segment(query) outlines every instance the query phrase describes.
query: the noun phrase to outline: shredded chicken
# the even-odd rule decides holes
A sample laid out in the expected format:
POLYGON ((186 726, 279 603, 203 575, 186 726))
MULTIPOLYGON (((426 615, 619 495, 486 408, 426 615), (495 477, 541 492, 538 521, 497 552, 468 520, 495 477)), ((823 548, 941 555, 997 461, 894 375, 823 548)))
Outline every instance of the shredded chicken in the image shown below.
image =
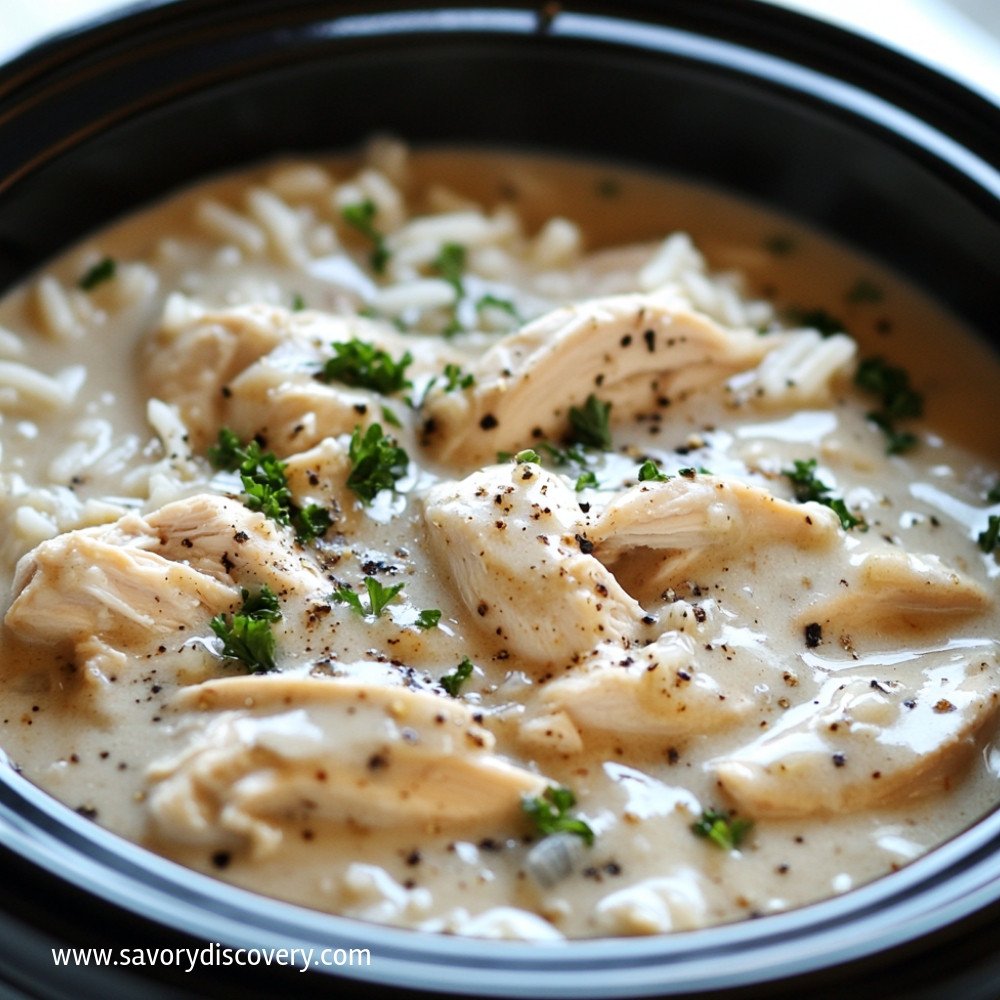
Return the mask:
POLYGON ((589 552, 591 546, 578 529, 580 512, 575 494, 561 479, 532 462, 488 467, 460 481, 443 483, 429 492, 424 506, 430 548, 466 608, 471 612, 471 621, 496 638, 497 646, 534 663, 573 658, 604 642, 627 648, 645 616, 643 609, 618 584, 613 575, 589 552))
POLYGON ((445 829, 515 830, 522 821, 521 795, 541 793, 546 783, 542 777, 508 763, 494 753, 493 735, 473 722, 473 709, 459 701, 425 691, 363 680, 273 676, 212 681, 185 689, 175 700, 175 709, 194 726, 195 736, 181 753, 152 765, 149 810, 157 835, 185 843, 223 846, 248 843, 256 854, 272 852, 282 840, 282 822, 307 815, 312 822, 339 822, 367 828, 404 825, 429 835, 445 829))
POLYGON ((642 376, 648 397, 650 377, 672 373, 684 368, 710 366, 717 381, 758 362, 781 338, 762 338, 749 331, 728 331, 667 295, 623 295, 590 301, 556 310, 503 339, 483 355, 473 368, 475 386, 462 393, 433 393, 426 407, 434 426, 428 436, 437 457, 445 461, 477 464, 492 459, 498 450, 515 450, 531 442, 534 432, 557 438, 566 430, 569 407, 582 404, 597 384, 604 390, 642 376))
POLYGON ((143 518, 132 512, 110 525, 66 533, 41 544, 19 562, 13 589, 16 595, 6 615, 6 625, 18 635, 37 643, 84 643, 93 636, 114 649, 143 649, 168 636, 239 604, 240 588, 266 584, 284 597, 328 590, 317 569, 295 548, 291 532, 233 500, 203 493, 165 506, 143 518))
POLYGON ((550 742, 550 748, 566 752, 598 742, 626 740, 632 754, 645 744, 662 753, 664 739, 681 738, 738 725, 761 701, 753 695, 752 684, 761 677, 760 665, 746 655, 728 666, 729 676, 720 676, 718 668, 705 663, 694 640, 677 632, 665 632, 657 641, 627 657, 611 658, 607 656, 545 686, 539 699, 547 714, 527 721, 529 735, 536 732, 543 719, 552 730, 552 716, 568 716, 581 734, 578 748, 563 736, 550 742))
POLYGON ((737 480, 700 474, 692 478, 680 476, 665 482, 642 483, 627 491, 607 506, 590 527, 589 534, 603 559, 612 560, 631 549, 645 547, 661 550, 698 549, 722 543, 744 546, 750 538, 755 544, 781 542, 805 548, 823 548, 836 540, 838 519, 831 510, 816 503, 797 504, 778 498, 766 490, 737 480))
POLYGON ((355 426, 380 419, 382 397, 370 390, 319 381, 315 376, 331 353, 331 344, 358 340, 373 344, 398 359, 415 345, 383 324, 356 317, 337 317, 311 311, 291 312, 277 307, 247 306, 200 315, 177 327, 161 327, 147 343, 148 371, 156 375, 151 388, 159 399, 177 406, 190 435, 193 451, 202 453, 216 438, 219 427, 226 426, 244 439, 260 437, 270 450, 283 457, 316 445, 327 437, 351 432, 355 426))

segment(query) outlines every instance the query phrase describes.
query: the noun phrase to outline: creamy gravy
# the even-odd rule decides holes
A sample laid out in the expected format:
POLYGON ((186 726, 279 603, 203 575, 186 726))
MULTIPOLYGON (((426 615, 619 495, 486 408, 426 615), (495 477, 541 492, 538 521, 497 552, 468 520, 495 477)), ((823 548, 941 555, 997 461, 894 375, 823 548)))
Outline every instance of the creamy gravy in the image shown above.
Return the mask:
MULTIPOLYGON (((997 560, 976 542, 988 526, 1000 454, 990 415, 999 367, 992 352, 895 276, 789 222, 712 191, 612 168, 482 152, 402 152, 386 146, 364 174, 345 161, 268 167, 201 186, 95 237, 7 296, 0 311, 4 350, 2 496, 9 613, 2 639, 0 743, 26 776, 96 822, 195 868, 272 896, 366 919, 434 930, 528 938, 658 933, 775 912, 841 892, 902 866, 996 805, 997 560), (549 336, 568 343, 537 419, 554 443, 590 392, 611 403, 612 446, 560 467, 532 434, 498 448, 494 417, 483 353, 535 318, 554 315, 549 336), (295 503, 332 509, 331 530, 306 546, 244 507, 238 476, 214 470, 204 456, 219 430, 213 407, 244 441, 258 431, 286 463, 295 503), (239 588, 273 579, 283 616, 273 627, 279 672, 257 675, 221 652, 209 619, 240 611, 239 588), (919 443, 888 459, 885 436, 865 415, 877 404, 850 383, 857 360, 878 354, 903 367, 925 400, 925 418, 899 421, 919 443), (379 394, 313 379, 333 340, 368 339, 397 359, 410 351, 412 390, 379 394), (345 485, 349 433, 375 417, 410 458, 407 475, 368 506, 345 485), (840 318, 854 339, 811 336, 799 365, 830 355, 812 388, 763 370, 781 337, 778 317, 821 308, 840 318), (595 842, 562 834, 566 872, 539 863, 540 837, 520 805, 549 785, 569 787, 595 842), (592 379, 567 329, 582 317, 607 344, 608 371, 640 352, 641 377, 592 379), (816 474, 864 525, 845 530, 829 506, 796 503, 789 467, 816 458, 816 474), (189 382, 230 363, 198 337, 209 326, 238 343, 274 336, 274 343, 195 392, 189 382), (386 276, 371 271, 372 241, 343 221, 342 208, 373 199, 391 256, 386 276), (404 587, 377 619, 330 598, 337 587, 365 595, 364 578, 404 587), (733 851, 690 829, 711 808, 755 824, 733 851), (450 242, 466 248, 459 281, 466 305, 453 306, 436 252, 450 242), (125 518, 107 549, 44 538, 125 518), (667 377, 660 359, 674 332, 709 346, 667 377), (142 577, 132 564, 89 577, 117 549, 169 560, 142 577), (138 592, 154 580, 195 594, 184 607, 138 592), (114 277, 83 291, 77 280, 105 256, 118 262, 114 277), (475 668, 454 699, 436 683, 467 657, 475 668), (423 236, 405 229, 417 215, 467 212, 423 236), (476 376, 476 385, 441 393, 446 362, 476 376), (673 231, 688 232, 710 264, 704 273, 686 243, 660 244, 673 231), (10 584, 14 561, 40 542, 33 571, 10 584), (684 258, 659 285, 650 276, 671 252, 684 258), (636 482, 647 458, 670 480, 636 482), (438 379, 420 410, 406 405, 434 374, 438 379), (592 316, 585 303, 558 320, 566 300, 607 302, 592 316), (535 448, 532 455, 495 464, 495 452, 535 448), (742 290, 712 275, 732 269, 744 275, 742 290), (436 628, 415 625, 425 609, 442 611, 436 628), (510 536, 536 534, 539 558, 510 536), (306 395, 281 396, 280 371, 306 395), (33 389, 22 364, 51 378, 33 389), (150 397, 178 408, 148 415, 150 397), (473 332, 433 333, 453 321, 473 332), (585 470, 599 487, 574 488, 585 470), (203 495, 236 499, 198 507, 203 495)), ((512 348, 511 383, 528 352, 512 348)))

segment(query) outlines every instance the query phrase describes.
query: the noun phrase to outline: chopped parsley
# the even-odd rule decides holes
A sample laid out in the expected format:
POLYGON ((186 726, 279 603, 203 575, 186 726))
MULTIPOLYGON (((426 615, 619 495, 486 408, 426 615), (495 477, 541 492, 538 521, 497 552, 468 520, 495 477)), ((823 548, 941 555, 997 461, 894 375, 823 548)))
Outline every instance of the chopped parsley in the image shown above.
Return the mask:
POLYGON ((533 822, 538 832, 545 836, 561 832, 567 832, 580 837, 589 846, 593 844, 595 837, 593 830, 585 821, 569 816, 569 811, 576 803, 575 794, 569 789, 564 787, 548 786, 541 796, 523 796, 522 801, 522 809, 533 822))
POLYGON ((457 389, 466 389, 472 387, 475 383, 475 377, 470 373, 463 373, 460 366, 451 362, 445 365, 444 374, 445 381, 444 392, 451 392, 457 389))
POLYGON ((439 609, 425 609, 420 611, 414 623, 420 630, 429 630, 438 626, 442 613, 439 609))
POLYGON ((384 273, 390 256, 385 237, 374 225, 374 220, 378 210, 374 202, 370 199, 366 199, 359 203, 345 206, 342 210, 342 217, 346 223, 370 240, 373 246, 369 259, 373 270, 378 274, 384 273))
POLYGON ((571 431, 569 435, 571 442, 601 450, 609 450, 612 443, 609 422, 611 403, 601 402, 593 393, 588 396, 583 408, 570 407, 569 416, 571 431))
POLYGON ((332 519, 327 509, 317 504, 309 504, 302 509, 292 504, 291 517, 291 523, 297 538, 301 543, 305 544, 317 538, 323 537, 332 524, 332 519))
POLYGON ((467 656, 450 672, 442 676, 439 681, 440 686, 452 697, 458 697, 461 687, 472 675, 474 664, 467 656))
POLYGON ((372 389, 384 395, 388 395, 410 387, 411 383, 405 377, 406 369, 413 361, 412 355, 407 351, 397 362, 387 353, 366 342, 354 338, 346 342, 335 342, 331 344, 335 356, 328 359, 315 377, 324 382, 336 381, 349 386, 372 389))
POLYGON ((818 464, 816 458, 808 460, 795 460, 793 469, 783 469, 781 474, 788 477, 792 482, 796 500, 800 502, 815 501, 835 511, 845 531, 864 523, 863 519, 851 514, 843 500, 830 495, 830 488, 814 475, 818 464))
POLYGON ((359 425, 353 431, 349 447, 349 457, 352 467, 346 483, 365 503, 371 503, 381 490, 394 488, 396 482, 405 475, 409 460, 406 451, 398 446, 394 438, 384 435, 380 424, 374 423, 364 433, 359 425))
MULTIPOLYGON (((475 384, 475 377, 470 373, 464 373, 458 364, 447 363, 441 376, 445 380, 441 390, 446 393, 460 389, 464 391, 475 384)), ((433 376, 428 380, 423 389, 421 396, 418 400, 410 396, 403 397, 411 409, 420 409, 424 404, 429 396, 431 391, 438 382, 440 376, 433 376)))
POLYGON ((477 300, 475 306, 477 313, 489 308, 495 309, 505 313, 518 323, 523 323, 524 320, 517 308, 512 301, 497 296, 490 293, 486 293, 477 300))
POLYGON ((989 515, 987 529, 978 535, 978 543, 980 548, 987 553, 993 552, 1000 544, 1000 516, 996 515, 989 515))
POLYGON ((661 482, 668 481, 671 477, 662 471, 657 464, 652 459, 647 459, 640 467, 638 473, 638 482, 645 482, 650 481, 661 482))
POLYGON ((243 604, 240 611, 232 615, 216 615, 209 624, 215 634, 223 643, 222 654, 227 657, 240 660, 253 674, 277 670, 274 658, 275 650, 275 641, 270 624, 281 619, 282 613, 276 596, 265 583, 256 594, 251 595, 247 589, 242 589, 243 604))
POLYGON ((217 468, 232 472, 239 472, 243 488, 245 505, 251 510, 258 511, 279 524, 292 526, 299 541, 304 544, 324 535, 332 523, 329 512, 319 505, 311 504, 302 509, 294 503, 286 481, 286 465, 271 452, 264 452, 258 441, 252 440, 244 445, 235 433, 227 428, 220 428, 217 444, 208 449, 209 460, 217 468))
POLYGON ((385 608, 403 588, 403 583, 390 586, 383 586, 375 577, 365 576, 364 583, 368 597, 368 608, 362 602, 360 595, 348 586, 341 585, 332 593, 331 598, 335 601, 346 604, 361 616, 377 618, 381 615, 385 608))
POLYGON ((448 336, 460 331, 462 327, 457 315, 458 303, 464 296, 463 274, 466 266, 466 248, 460 244, 450 242, 442 245, 440 252, 431 264, 431 269, 437 273, 455 289, 456 299, 450 320, 442 332, 448 336))
POLYGON ((85 291, 91 291, 99 285, 112 279, 115 275, 117 266, 115 260, 109 257, 105 257, 89 268, 81 277, 78 282, 78 287, 85 291))
POLYGON ((710 808, 703 811, 701 817, 691 825, 692 832, 701 837, 711 840, 715 845, 724 850, 729 851, 736 849, 753 827, 752 821, 730 816, 710 808))
POLYGON ((294 312, 302 311, 307 308, 305 300, 301 293, 295 292, 292 297, 291 306, 291 310, 294 312))
POLYGON ((445 280, 455 288, 456 293, 460 298, 464 293, 463 276, 466 265, 467 253, 466 248, 462 245, 451 241, 442 245, 438 255, 431 264, 431 268, 445 280))
POLYGON ((587 461, 587 455, 577 447, 561 448, 548 441, 542 441, 538 445, 544 449, 555 464, 561 466, 574 464, 585 465, 587 461))
MULTIPOLYGON (((557 466, 577 465, 586 466, 588 460, 586 454, 578 447, 561 448, 549 441, 541 441, 538 445, 557 466)), ((541 455, 535 449, 529 448, 516 453, 501 451, 497 452, 497 462, 514 461, 518 463, 529 462, 541 464, 541 455)), ((585 468, 578 476, 575 482, 575 491, 580 492, 587 488, 599 488, 599 482, 593 470, 585 468)))
POLYGON ((789 311, 789 317, 791 321, 803 327, 815 329, 824 337, 828 337, 838 333, 846 332, 847 328, 843 321, 821 308, 806 309, 796 308, 789 311))
POLYGON ((385 405, 381 405, 381 415, 385 423, 397 428, 401 428, 402 424, 399 418, 392 409, 385 405))
POLYGON ((918 441, 913 433, 899 431, 896 426, 898 420, 919 417, 923 414, 923 396, 910 386, 909 376, 904 369, 889 365, 882 357, 872 357, 860 361, 854 380, 856 387, 877 397, 881 404, 880 408, 867 414, 869 420, 881 428, 887 439, 887 454, 899 454, 913 447, 918 441))

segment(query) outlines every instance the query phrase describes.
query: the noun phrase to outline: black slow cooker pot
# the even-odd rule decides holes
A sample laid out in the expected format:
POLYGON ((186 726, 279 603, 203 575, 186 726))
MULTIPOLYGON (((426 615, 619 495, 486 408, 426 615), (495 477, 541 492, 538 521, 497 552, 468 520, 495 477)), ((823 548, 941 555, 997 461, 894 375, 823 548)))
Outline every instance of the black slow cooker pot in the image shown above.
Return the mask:
MULTIPOLYGON (((1000 107, 912 61, 860 37, 755 0, 688 0, 483 4, 313 0, 179 0, 145 5, 41 45, 0 70, 0 290, 82 235, 154 197, 206 174, 276 154, 350 148, 374 131, 393 132, 415 143, 479 143, 610 158, 694 178, 797 216, 888 263, 938 298, 995 344, 1000 298, 1000 107)), ((0 768, 0 987, 13 995, 62 997, 368 995, 374 992, 563 997, 663 996, 740 997, 772 995, 996 998, 1000 988, 1000 812, 892 876, 826 902, 764 919, 666 937, 578 942, 557 946, 464 940, 398 931, 318 914, 256 897, 175 866, 122 841, 51 800, 6 766, 0 768), (262 965, 56 966, 52 947, 205 948, 214 943, 235 948, 368 948, 371 966, 332 965, 304 973, 262 965)))

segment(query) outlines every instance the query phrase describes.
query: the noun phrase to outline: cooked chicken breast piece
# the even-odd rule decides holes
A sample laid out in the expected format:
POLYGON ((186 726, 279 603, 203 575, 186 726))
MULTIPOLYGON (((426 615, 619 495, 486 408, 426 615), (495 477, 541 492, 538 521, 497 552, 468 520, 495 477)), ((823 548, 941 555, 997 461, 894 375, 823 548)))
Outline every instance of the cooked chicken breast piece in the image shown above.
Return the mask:
POLYGON ((645 615, 640 605, 621 588, 613 576, 590 552, 591 544, 580 532, 578 498, 562 479, 531 462, 491 466, 460 481, 442 483, 427 494, 424 510, 430 548, 438 565, 470 613, 470 619, 509 652, 537 664, 555 659, 568 660, 603 643, 628 647, 645 615))
POLYGON ((277 307, 254 305, 207 313, 175 326, 161 326, 146 344, 142 364, 155 397, 176 406, 189 432, 192 451, 202 453, 215 441, 219 427, 226 426, 245 439, 259 435, 279 457, 311 447, 326 437, 351 432, 356 425, 379 419, 381 396, 367 389, 319 381, 314 377, 332 353, 332 344, 358 340, 372 344, 397 360, 408 351, 417 355, 416 369, 438 370, 428 343, 432 338, 405 338, 383 325, 360 317, 340 317, 309 311, 293 312, 277 307))
POLYGON ((756 818, 801 816, 861 811, 947 791, 970 762, 984 733, 992 732, 1000 707, 1000 684, 996 679, 996 655, 991 661, 951 662, 924 670, 922 681, 883 679, 887 676, 834 676, 827 680, 816 698, 789 711, 777 726, 744 748, 714 762, 712 766, 721 788, 733 799, 742 813, 756 818))
POLYGON ((200 494, 168 505, 144 517, 146 529, 155 539, 155 551, 168 559, 184 561, 201 572, 221 580, 248 587, 266 584, 280 597, 303 596, 329 590, 329 585, 309 558, 294 542, 292 530, 277 523, 259 512, 251 511, 239 501, 211 494, 200 494))
POLYGON ((993 599, 983 586, 968 576, 948 566, 936 555, 907 553, 890 545, 852 560, 852 568, 844 573, 846 589, 834 597, 812 605, 799 617, 802 622, 816 622, 825 628, 849 630, 852 635, 865 632, 888 633, 939 628, 961 616, 983 611, 991 605, 993 599))
POLYGON ((149 814, 155 836, 188 844, 228 846, 247 844, 258 855, 275 850, 282 840, 282 824, 298 821, 345 823, 364 828, 407 826, 415 833, 432 834, 443 830, 516 829, 524 822, 520 797, 544 791, 546 780, 495 755, 493 736, 473 721, 473 710, 463 702, 426 691, 384 683, 382 667, 372 664, 379 681, 270 675, 208 682, 184 689, 173 702, 181 729, 188 724, 194 736, 183 751, 150 767, 149 814))
POLYGON ((162 325, 144 345, 141 362, 152 396, 176 405, 191 437, 191 449, 201 452, 214 441, 218 427, 222 425, 224 405, 223 387, 234 377, 289 336, 294 315, 283 309, 261 305, 251 305, 206 313, 176 327, 162 325))
POLYGON ((241 587, 255 588, 267 583, 278 596, 304 595, 330 589, 318 571, 295 546, 291 531, 225 497, 203 494, 172 503, 144 517, 131 513, 112 524, 65 533, 39 545, 19 561, 14 584, 15 597, 4 620, 13 633, 37 643, 84 643, 94 636, 114 649, 144 649, 166 636, 239 605, 241 587))
POLYGON ((735 479, 700 474, 692 478, 679 476, 664 482, 641 482, 610 503, 589 527, 588 533, 602 559, 612 561, 631 549, 643 547, 659 550, 689 550, 725 543, 740 545, 781 542, 805 548, 821 548, 831 545, 837 538, 839 521, 833 511, 817 503, 794 503, 775 496, 767 490, 735 479))
POLYGON ((626 740, 630 753, 640 752, 640 747, 647 742, 662 754, 664 741, 714 731, 741 723, 758 704, 753 695, 753 685, 761 673, 756 657, 745 650, 736 650, 722 672, 716 664, 707 664, 693 638, 676 632, 666 632, 655 642, 625 657, 611 658, 605 655, 568 675, 545 685, 538 695, 538 707, 545 712, 539 719, 530 712, 526 720, 527 734, 536 740, 542 720, 568 716, 579 732, 578 745, 563 735, 555 724, 548 727, 557 735, 550 748, 565 753, 611 739, 626 740))
POLYGON ((265 441, 268 449, 280 457, 287 457, 315 446, 325 439, 351 433, 357 425, 363 427, 382 420, 378 394, 362 389, 352 389, 335 383, 325 384, 315 379, 311 371, 289 371, 276 352, 252 365, 228 384, 229 392, 223 422, 243 440, 254 438, 265 441))
POLYGON ((648 395, 648 379, 690 367, 713 366, 719 380, 759 362, 780 341, 780 337, 761 337, 750 331, 729 332, 671 296, 634 294, 597 299, 555 310, 501 340, 474 365, 475 386, 464 393, 433 393, 425 406, 433 424, 428 439, 439 459, 471 466, 492 459, 499 450, 515 450, 530 443, 534 433, 556 438, 566 431, 569 407, 583 404, 588 395, 641 376, 647 379, 647 393, 636 396, 645 403, 648 395))
MULTIPOLYGON (((17 635, 33 642, 46 644, 81 643, 98 636, 118 648, 136 645, 146 646, 158 636, 175 633, 181 626, 211 617, 238 602, 238 586, 149 550, 149 535, 125 535, 97 528, 67 533, 43 543, 19 561, 14 587, 16 596, 6 616, 6 625, 17 635)), ((141 521, 134 514, 123 520, 141 521)))

